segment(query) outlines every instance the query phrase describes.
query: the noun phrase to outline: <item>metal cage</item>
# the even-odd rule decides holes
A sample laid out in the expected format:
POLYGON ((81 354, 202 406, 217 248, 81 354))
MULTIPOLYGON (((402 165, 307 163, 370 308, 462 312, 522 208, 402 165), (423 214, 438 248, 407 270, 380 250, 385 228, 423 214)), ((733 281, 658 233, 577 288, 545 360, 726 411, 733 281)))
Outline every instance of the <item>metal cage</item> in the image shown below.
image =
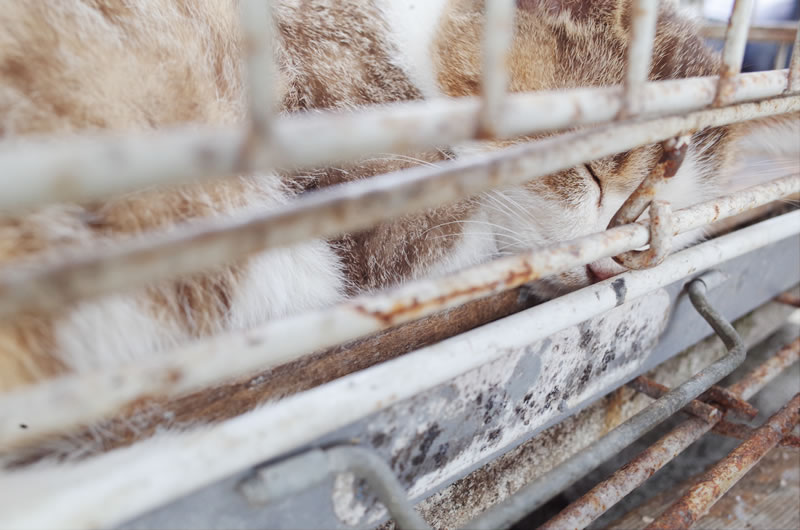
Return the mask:
MULTIPOLYGON (((67 376, 0 396, 0 445, 13 444, 103 421, 112 432, 119 414, 147 397, 178 403, 228 385, 216 398, 252 391, 253 400, 282 397, 241 416, 225 419, 131 458, 112 452, 57 471, 33 468, 0 475, 0 526, 7 528, 96 527, 324 527, 377 526, 391 517, 403 529, 429 526, 412 506, 455 493, 453 485, 524 449, 535 436, 576 416, 626 384, 655 400, 641 410, 621 409, 614 420, 560 452, 553 445, 526 485, 516 483, 492 506, 452 508, 480 515, 465 522, 468 528, 506 528, 681 409, 693 416, 552 521, 547 528, 585 527, 695 440, 712 430, 748 439, 651 527, 688 527, 770 448, 789 441, 800 410, 798 396, 755 432, 730 421, 735 414, 754 415, 746 400, 799 356, 796 340, 748 377, 726 389, 713 386, 745 360, 745 349, 762 338, 736 319, 766 319, 765 329, 776 329, 789 313, 769 301, 800 283, 800 212, 790 209, 740 224, 730 232, 669 256, 672 236, 756 209, 800 192, 800 176, 793 175, 675 212, 658 199, 658 184, 680 161, 683 135, 698 129, 800 111, 800 39, 796 28, 750 28, 753 0, 737 0, 727 28, 708 26, 707 36, 724 36, 723 69, 718 77, 647 82, 658 10, 656 0, 637 0, 624 86, 507 95, 504 56, 509 45, 515 1, 488 1, 482 97, 406 103, 354 112, 275 117, 269 96, 252 100, 248 128, 165 130, 156 134, 57 139, 0 149, 0 181, 0 209, 99 198, 152 185, 176 184, 269 167, 316 167, 381 152, 410 151, 486 137, 503 138, 591 125, 587 128, 495 152, 349 183, 299 198, 277 210, 247 218, 206 221, 30 271, 0 275, 0 317, 27 310, 54 310, 70 302, 218 266, 232 257, 366 228, 380 221, 502 186, 511 185, 646 144, 663 142, 668 156, 624 205, 607 231, 477 266, 434 280, 418 280, 384 293, 357 297, 334 307, 268 323, 245 333, 210 338, 149 362, 101 372, 67 376), (531 308, 524 285, 535 280, 611 255, 619 257, 631 271, 531 308), (364 353, 387 347, 391 333, 418 334, 419 324, 466 306, 479 307, 489 316, 443 335, 422 336, 417 350, 371 363, 364 353), (701 345, 721 357, 670 390, 642 376, 711 334, 709 324, 726 346, 701 345), (794 42, 790 69, 740 74, 747 37, 784 43, 794 42), (291 369, 312 373, 325 359, 340 363, 341 371, 318 386, 294 380, 268 392, 263 389, 291 369), (652 222, 632 222, 650 205, 652 222), (37 421, 20 430, 21 413, 37 421), (120 178, 103 178, 112 169, 120 178)), ((274 93, 271 36, 262 31, 270 11, 265 0, 242 0, 251 94, 274 93)))

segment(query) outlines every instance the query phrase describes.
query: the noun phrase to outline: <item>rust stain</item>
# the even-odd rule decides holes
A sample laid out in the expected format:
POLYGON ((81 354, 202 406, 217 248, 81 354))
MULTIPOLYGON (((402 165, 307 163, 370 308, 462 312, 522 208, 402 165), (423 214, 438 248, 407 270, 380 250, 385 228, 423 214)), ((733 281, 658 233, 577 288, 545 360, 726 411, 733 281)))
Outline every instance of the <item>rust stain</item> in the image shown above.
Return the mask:
POLYGON ((772 378, 777 372, 797 361, 800 356, 800 337, 791 343, 782 348, 778 353, 767 362, 761 365, 746 378, 736 383, 728 389, 736 395, 743 395, 746 389, 753 387, 760 388, 764 383, 772 378))
MULTIPOLYGON (((721 411, 708 404, 697 400, 693 400, 682 410, 709 423, 715 423, 721 419, 722 415, 721 411)), ((667 394, 670 390, 669 388, 643 376, 641 376, 628 383, 631 388, 652 398, 657 399, 667 394)))
POLYGON ((414 297, 408 301, 398 301, 389 309, 385 311, 370 309, 361 304, 354 304, 353 309, 359 313, 377 319, 385 327, 389 327, 445 309, 453 302, 465 297, 469 298, 483 294, 488 296, 498 291, 514 288, 541 277, 528 262, 523 262, 519 269, 509 271, 503 280, 456 289, 444 294, 425 300, 414 297))
POLYGON ((674 145, 670 142, 664 142, 662 145, 664 149, 658 164, 663 172, 662 178, 667 179, 674 177, 682 165, 688 150, 689 142, 684 142, 674 145))
POLYGON ((712 468, 680 499, 655 521, 647 527, 647 530, 688 529, 715 504, 720 497, 725 493, 788 434, 800 420, 800 393, 754 432, 752 436, 712 468))
POLYGON ((754 419, 757 415, 759 411, 755 407, 743 400, 737 395, 727 389, 714 385, 699 398, 704 401, 711 401, 723 406, 725 408, 736 412, 744 416, 748 419, 754 419))

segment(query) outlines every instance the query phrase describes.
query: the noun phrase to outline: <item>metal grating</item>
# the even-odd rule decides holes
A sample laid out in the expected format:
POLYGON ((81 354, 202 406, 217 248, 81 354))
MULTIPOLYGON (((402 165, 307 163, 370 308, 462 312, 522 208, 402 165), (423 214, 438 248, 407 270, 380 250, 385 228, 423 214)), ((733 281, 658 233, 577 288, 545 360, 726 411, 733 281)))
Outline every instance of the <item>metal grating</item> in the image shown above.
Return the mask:
MULTIPOLYGON (((323 194, 302 197, 280 210, 253 217, 195 223, 178 232, 118 246, 34 271, 9 271, 0 276, 0 317, 27 310, 55 310, 69 302, 217 266, 235 256, 365 228, 385 219, 526 180, 644 144, 663 142, 669 155, 623 207, 608 231, 469 269, 440 280, 417 281, 387 293, 361 297, 329 309, 273 322, 247 333, 210 339, 151 363, 62 378, 0 397, 0 447, 11 447, 51 433, 102 420, 147 396, 175 397, 301 358, 305 355, 496 294, 603 257, 619 256, 633 271, 479 329, 348 376, 191 435, 178 446, 157 448, 135 460, 100 459, 77 466, 61 479, 35 470, 0 476, 0 489, 13 493, 0 500, 0 523, 10 527, 113 526, 265 461, 310 448, 317 482, 357 466, 400 522, 416 528, 423 524, 397 492, 426 493, 489 457, 493 450, 474 453, 474 461, 431 478, 431 471, 397 481, 386 462, 352 448, 318 449, 341 439, 333 434, 509 356, 564 334, 594 317, 597 330, 615 307, 639 308, 640 355, 607 366, 620 369, 596 388, 582 388, 558 410, 524 432, 526 437, 578 409, 667 356, 650 355, 665 328, 656 326, 679 303, 684 284, 702 270, 721 268, 756 251, 776 253, 778 265, 793 270, 800 214, 792 211, 667 257, 672 236, 800 192, 800 176, 792 176, 676 212, 658 201, 658 183, 681 163, 681 136, 694 130, 800 110, 800 42, 796 29, 775 31, 774 40, 795 40, 791 69, 753 74, 740 74, 753 1, 737 0, 725 37, 724 66, 718 77, 647 83, 657 1, 638 0, 624 87, 576 89, 557 93, 507 94, 503 65, 513 22, 513 1, 490 2, 484 50, 484 98, 405 104, 344 114, 274 117, 270 98, 254 99, 246 129, 165 131, 156 136, 125 136, 37 142, 0 148, 0 172, 18 177, 0 180, 0 208, 18 208, 52 202, 94 199, 155 184, 172 184, 271 167, 313 167, 380 152, 422 148, 486 137, 503 138, 588 125, 592 128, 484 155, 342 185, 323 194), (657 214, 650 225, 631 223, 649 204, 657 214), (503 341, 503 331, 523 325, 531 330, 503 341), (29 429, 18 429, 20 414, 38 419, 29 429), (164 475, 156 486, 148 479, 155 469, 164 475), (268 436, 274 428, 283 432, 279 440, 268 436), (112 167, 120 179, 104 178, 112 167), (71 476, 83 481, 65 488, 71 476), (649 243, 649 252, 632 254, 649 243), (233 446, 236 454, 218 457, 233 446), (312 326, 326 333, 307 334, 312 326)), ((471 528, 507 526, 627 443, 684 406, 705 417, 686 422, 699 436, 714 427, 750 437, 746 445, 775 446, 782 436, 737 432, 721 415, 751 391, 743 388, 713 391, 731 400, 719 409, 695 400, 745 356, 739 343, 722 371, 704 372, 672 391, 638 385, 659 397, 654 406, 584 453, 470 524, 471 528)), ((271 36, 262 31, 269 10, 266 1, 242 1, 251 93, 271 94, 273 82, 271 36)), ((693 302, 719 333, 735 342, 735 336, 707 306, 701 286, 720 279, 705 275, 688 283, 693 302)), ((697 518, 702 485, 653 525, 697 518)), ((264 503, 264 485, 250 479, 243 487, 249 500, 264 503)), ((785 427, 798 421, 796 400, 772 421, 785 427)), ((583 524, 600 514, 575 508, 560 517, 583 524)), ((798 282, 786 272, 784 284, 759 293, 762 301, 798 282)), ((301 456, 277 466, 310 466, 301 456)), ((281 490, 297 472, 283 473, 277 481, 281 490)), ((755 28, 754 38, 769 39, 769 28, 755 28)), ((310 484, 294 484, 298 492, 310 484)))

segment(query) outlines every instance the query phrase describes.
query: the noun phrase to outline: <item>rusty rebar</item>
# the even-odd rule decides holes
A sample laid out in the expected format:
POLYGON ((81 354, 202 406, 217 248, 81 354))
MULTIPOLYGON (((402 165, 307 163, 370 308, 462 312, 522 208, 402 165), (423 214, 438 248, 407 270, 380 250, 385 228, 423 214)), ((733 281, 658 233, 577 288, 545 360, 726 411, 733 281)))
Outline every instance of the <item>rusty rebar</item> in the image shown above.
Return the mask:
POLYGON ((729 387, 728 390, 744 399, 748 399, 751 397, 783 371, 784 369, 800 359, 800 338, 797 338, 789 344, 785 346, 777 353, 749 374, 729 387))
POLYGON ((684 160, 688 149, 690 138, 686 135, 662 142, 663 153, 657 164, 614 215, 608 225, 608 229, 636 221, 649 206, 649 229, 650 233, 649 248, 643 251, 630 251, 614 257, 615 261, 630 269, 639 269, 652 267, 662 262, 671 251, 673 231, 672 227, 673 219, 671 207, 667 202, 655 200, 664 182, 676 175, 684 160))
POLYGON ((800 392, 763 425, 755 431, 753 435, 703 475, 698 483, 691 487, 688 492, 657 519, 647 527, 647 530, 672 530, 689 528, 701 517, 740 479, 788 434, 800 420, 800 392))
POLYGON ((754 419, 758 413, 758 409, 752 405, 741 399, 734 393, 724 388, 714 385, 705 393, 699 399, 706 401, 712 401, 719 404, 728 411, 735 411, 736 413, 749 419, 754 419))
MULTIPOLYGON (((723 420, 714 426, 713 432, 717 434, 741 440, 746 440, 754 434, 756 430, 746 425, 723 420)), ((790 434, 783 438, 779 444, 784 447, 791 447, 800 448, 800 436, 790 434)))
MULTIPOLYGON (((698 417, 692 417, 676 427, 617 471, 612 476, 600 483, 545 524, 540 530, 553 530, 563 528, 584 528, 642 484, 684 450, 716 426, 698 417)), ((800 337, 781 349, 728 389, 743 399, 749 399, 759 391, 784 370, 800 359, 800 337)), ((787 437, 786 442, 792 444, 792 437, 787 437)), ((722 419, 717 425, 722 423, 729 424, 722 419)))
MULTIPOLYGON (((734 423, 723 419, 723 412, 719 409, 698 399, 693 401, 681 410, 714 425, 713 432, 717 434, 743 440, 749 438, 755 430, 744 424, 734 423)), ((725 408, 725 414, 735 413, 744 415, 749 419, 755 418, 759 410, 726 389, 715 385, 708 390, 703 396, 713 396, 721 399, 713 399, 725 408)), ((654 399, 661 397, 670 391, 670 388, 644 376, 641 376, 628 383, 629 387, 654 399)), ((789 434, 779 445, 790 447, 797 447, 800 442, 800 438, 789 434)))
MULTIPOLYGON (((669 392, 670 388, 644 376, 640 376, 627 384, 631 388, 654 399, 658 399, 669 392)), ((686 406, 682 410, 687 413, 703 419, 708 422, 713 424, 722 419, 722 412, 716 408, 708 404, 697 400, 693 400, 686 406)))
MULTIPOLYGON (((681 409, 719 380, 729 374, 743 362, 746 356, 746 347, 737 331, 711 304, 707 296, 708 284, 714 285, 715 272, 710 271, 690 282, 686 288, 693 306, 719 336, 729 351, 726 355, 704 368, 688 380, 658 399, 579 453, 566 460, 529 484, 515 494, 470 522, 470 528, 493 530, 510 527, 529 513, 535 510, 585 474, 613 456, 681 409)), ((703 422, 709 430, 712 424, 703 422)), ((640 483, 647 479, 645 475, 640 483)))

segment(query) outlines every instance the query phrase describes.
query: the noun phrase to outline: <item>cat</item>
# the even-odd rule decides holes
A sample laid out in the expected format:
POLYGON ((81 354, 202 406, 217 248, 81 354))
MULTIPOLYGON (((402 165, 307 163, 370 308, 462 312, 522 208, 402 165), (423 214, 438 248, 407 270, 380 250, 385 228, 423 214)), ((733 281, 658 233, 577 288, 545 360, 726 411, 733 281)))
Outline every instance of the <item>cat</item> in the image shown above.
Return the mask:
MULTIPOLYGON (((379 224, 370 230, 266 252, 210 272, 154 285, 146 289, 73 304, 56 315, 22 314, 0 323, 0 393, 64 374, 113 366, 163 353, 191 340, 334 304, 352 295, 390 287, 417 278, 443 274, 500 256, 604 230, 613 214, 659 159, 661 147, 651 144, 512 187, 379 224)), ((0 13, 0 132, 11 146, 29 136, 103 132, 145 132, 179 124, 226 125, 243 123, 248 108, 237 0, 28 0, 6 3, 0 13)), ((396 102, 477 95, 480 91, 483 0, 281 0, 273 2, 280 114, 323 109, 347 110, 396 102)), ((432 164, 541 137, 456 145, 412 155, 389 155, 302 174, 271 172, 234 176, 170 190, 147 190, 88 204, 59 204, 17 212, 0 212, 0 271, 46 262, 123 238, 170 230, 191 219, 270 210, 301 193, 418 164, 432 164)), ((624 77, 632 8, 630 0, 518 0, 513 44, 509 58, 510 91, 518 92, 620 84, 624 77)), ((733 165, 736 144, 749 126, 732 125, 694 133, 685 163, 662 194, 677 209, 712 197, 725 189, 721 176, 733 165)), ((650 80, 716 75, 720 58, 704 44, 695 27, 670 1, 661 3, 650 80)), ((550 296, 612 276, 622 270, 610 258, 557 275, 533 286, 543 296, 550 296)), ((695 233, 677 241, 684 245, 699 236, 695 233)))

